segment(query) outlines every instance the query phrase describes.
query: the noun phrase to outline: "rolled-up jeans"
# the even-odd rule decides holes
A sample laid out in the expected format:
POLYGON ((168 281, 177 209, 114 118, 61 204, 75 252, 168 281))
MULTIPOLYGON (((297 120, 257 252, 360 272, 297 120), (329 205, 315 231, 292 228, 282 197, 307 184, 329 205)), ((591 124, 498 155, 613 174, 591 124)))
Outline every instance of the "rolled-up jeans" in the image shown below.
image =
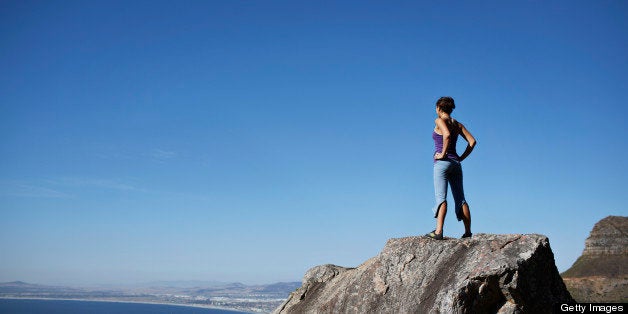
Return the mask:
POLYGON ((458 221, 462 220, 463 216, 462 211, 462 205, 466 203, 463 186, 463 174, 461 165, 459 161, 451 159, 445 159, 441 160, 436 160, 434 164, 434 184, 436 204, 433 210, 436 219, 441 204, 447 200, 447 187, 450 186, 454 200, 455 206, 455 210, 458 221))

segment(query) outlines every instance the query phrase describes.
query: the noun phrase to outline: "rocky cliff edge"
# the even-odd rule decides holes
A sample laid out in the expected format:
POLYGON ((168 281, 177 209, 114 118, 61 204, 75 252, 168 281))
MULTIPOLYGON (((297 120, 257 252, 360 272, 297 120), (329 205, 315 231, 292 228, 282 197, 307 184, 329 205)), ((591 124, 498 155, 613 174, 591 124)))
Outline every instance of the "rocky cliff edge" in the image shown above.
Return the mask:
POLYGON ((347 268, 334 265, 323 265, 312 268, 305 274, 302 286, 292 293, 289 298, 273 313, 551 313, 553 304, 574 301, 567 290, 558 272, 547 237, 535 234, 523 235, 504 235, 478 234, 470 239, 449 239, 438 241, 423 237, 410 237, 389 240, 381 253, 356 268, 347 268))

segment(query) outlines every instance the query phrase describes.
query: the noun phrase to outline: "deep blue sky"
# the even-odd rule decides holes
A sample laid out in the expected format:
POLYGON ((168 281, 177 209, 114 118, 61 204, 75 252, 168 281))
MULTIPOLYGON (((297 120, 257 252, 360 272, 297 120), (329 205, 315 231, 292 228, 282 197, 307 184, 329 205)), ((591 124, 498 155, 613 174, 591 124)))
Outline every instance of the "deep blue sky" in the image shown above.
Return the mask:
MULTIPOLYGON (((435 101, 442 95, 453 95, 458 106, 452 115, 467 125, 480 143, 464 165, 467 200, 471 205, 474 233, 540 233, 549 236, 559 270, 566 271, 580 254, 592 225, 606 215, 628 215, 626 125, 628 80, 628 5, 626 1, 480 1, 468 2, 400 1, 1 1, 0 14, 0 281, 21 280, 40 283, 78 284, 139 282, 157 280, 215 280, 260 283, 300 280, 307 268, 327 262, 352 267, 377 254, 389 238, 424 234, 433 229, 432 140, 435 101)), ((450 214, 445 225, 446 236, 460 237, 464 228, 450 214)))

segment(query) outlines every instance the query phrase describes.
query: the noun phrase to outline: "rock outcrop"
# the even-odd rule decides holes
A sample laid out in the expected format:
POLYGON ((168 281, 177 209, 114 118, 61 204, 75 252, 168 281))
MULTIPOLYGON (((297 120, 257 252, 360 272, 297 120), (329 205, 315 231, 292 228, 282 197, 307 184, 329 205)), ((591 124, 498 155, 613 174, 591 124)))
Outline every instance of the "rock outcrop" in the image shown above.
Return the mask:
POLYGON ((368 260, 356 268, 348 268, 332 265, 317 266, 309 270, 304 277, 302 286, 292 293, 289 297, 274 313, 551 313, 553 304, 561 302, 573 302, 557 270, 547 237, 540 235, 500 235, 478 234, 469 239, 447 239, 439 241, 423 237, 410 237, 389 240, 380 254, 368 260))
POLYGON ((569 291, 578 302, 628 302, 628 217, 610 216, 601 220, 596 224, 585 242, 585 248, 582 254, 570 268, 561 275, 569 291))

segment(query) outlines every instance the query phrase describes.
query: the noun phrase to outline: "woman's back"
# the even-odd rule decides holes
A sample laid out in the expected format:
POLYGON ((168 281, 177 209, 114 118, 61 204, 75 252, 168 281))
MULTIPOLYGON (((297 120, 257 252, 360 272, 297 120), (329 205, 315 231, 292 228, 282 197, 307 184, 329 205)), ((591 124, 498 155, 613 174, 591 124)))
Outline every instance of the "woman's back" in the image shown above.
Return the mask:
MULTIPOLYGON (((457 140, 460 133, 460 128, 459 123, 454 119, 453 118, 445 120, 446 125, 448 129, 449 139, 449 145, 447 151, 447 157, 454 160, 459 160, 459 155, 457 154, 456 147, 457 140)), ((442 151, 443 147, 443 131, 439 129, 437 124, 434 130, 432 135, 435 145, 435 153, 442 151)))

